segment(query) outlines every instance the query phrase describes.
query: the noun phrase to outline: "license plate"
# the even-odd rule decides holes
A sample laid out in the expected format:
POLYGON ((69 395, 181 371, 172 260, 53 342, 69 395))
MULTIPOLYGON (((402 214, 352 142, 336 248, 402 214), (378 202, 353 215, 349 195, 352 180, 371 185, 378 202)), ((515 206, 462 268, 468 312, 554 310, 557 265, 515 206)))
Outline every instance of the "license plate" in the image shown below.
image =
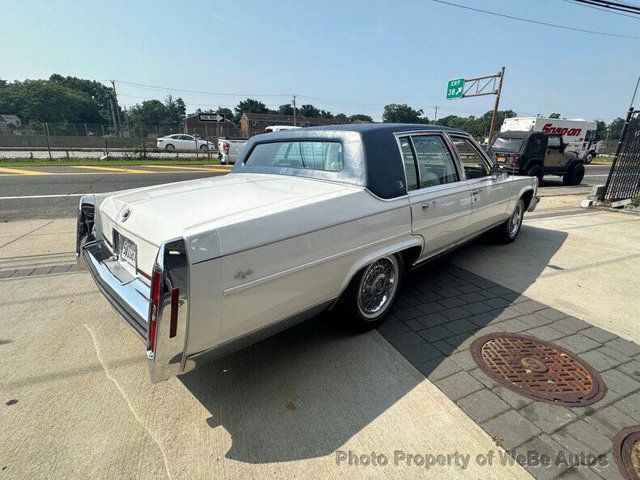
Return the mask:
POLYGON ((496 159, 497 163, 505 163, 506 159, 506 157, 504 156, 497 156, 496 159))
POLYGON ((135 243, 128 239, 120 235, 119 248, 120 246, 120 254, 121 258, 134 267, 137 267, 137 248, 135 243))

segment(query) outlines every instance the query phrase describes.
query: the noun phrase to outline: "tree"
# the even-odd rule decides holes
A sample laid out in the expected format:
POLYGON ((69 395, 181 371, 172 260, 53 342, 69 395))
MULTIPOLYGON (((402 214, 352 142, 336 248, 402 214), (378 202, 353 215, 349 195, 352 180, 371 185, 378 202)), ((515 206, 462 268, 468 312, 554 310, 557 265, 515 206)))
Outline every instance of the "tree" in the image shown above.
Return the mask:
POLYGON ((596 120, 596 129, 595 140, 597 141, 604 140, 607 136, 607 127, 605 122, 600 120, 596 120))
POLYGON ((281 115, 293 115, 294 113, 293 106, 290 104, 283 104, 278 107, 277 113, 281 115))
POLYGON ((55 81, 45 80, 25 80, 24 82, 16 81, 0 85, 0 111, 6 113, 17 114, 24 124, 32 122, 83 123, 106 123, 110 117, 105 118, 103 110, 98 102, 85 92, 55 81))
POLYGON ((234 122, 238 123, 243 113, 259 113, 266 114, 271 112, 264 103, 252 98, 248 98, 244 100, 239 102, 235 109, 236 114, 234 118, 234 122))
POLYGON ((383 122, 400 123, 428 123, 428 119, 426 117, 422 117, 423 113, 423 109, 416 110, 406 104, 389 104, 384 106, 383 122))
POLYGON ((368 115, 362 114, 354 114, 349 117, 350 120, 354 123, 372 123, 373 121, 372 117, 368 115))
POLYGON ((314 106, 310 104, 306 104, 301 106, 298 111, 300 115, 307 117, 320 117, 321 115, 321 111, 314 106))
POLYGON ((226 107, 219 107, 217 108, 216 112, 224 114, 226 119, 230 121, 233 121, 234 117, 234 115, 231 109, 226 107))
POLYGON ((555 119, 559 119, 561 116, 561 114, 559 113, 551 113, 549 116, 549 118, 555 119))
POLYGON ((618 117, 612 121, 609 125, 608 130, 609 130, 608 134, 608 138, 614 140, 618 140, 620 137, 625 121, 625 119, 618 117))
POLYGON ((146 100, 132 107, 128 112, 130 124, 135 128, 139 128, 143 126, 156 126, 177 127, 181 125, 186 115, 186 108, 183 100, 179 97, 174 100, 171 96, 167 96, 164 103, 156 99, 150 100, 146 100))
MULTIPOLYGON (((80 92, 88 97, 96 103, 98 107, 100 115, 106 123, 111 120, 110 100, 113 104, 114 108, 118 107, 115 95, 113 88, 96 81, 77 78, 70 76, 64 77, 58 74, 52 74, 49 78, 49 82, 55 83, 64 86, 73 91, 80 92)), ((122 109, 119 113, 122 114, 122 109)))

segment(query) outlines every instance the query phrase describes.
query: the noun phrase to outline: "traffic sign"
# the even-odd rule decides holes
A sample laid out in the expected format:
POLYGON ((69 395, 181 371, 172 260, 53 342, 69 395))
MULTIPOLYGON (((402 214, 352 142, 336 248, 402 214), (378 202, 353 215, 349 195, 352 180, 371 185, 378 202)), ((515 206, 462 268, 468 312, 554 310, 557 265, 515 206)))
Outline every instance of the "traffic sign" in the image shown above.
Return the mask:
POLYGON ((225 117, 224 113, 200 113, 199 116, 199 121, 204 122, 214 122, 221 123, 225 121, 225 117))
POLYGON ((448 81, 447 88, 446 99, 454 99, 463 97, 464 87, 465 82, 464 78, 459 78, 448 81))

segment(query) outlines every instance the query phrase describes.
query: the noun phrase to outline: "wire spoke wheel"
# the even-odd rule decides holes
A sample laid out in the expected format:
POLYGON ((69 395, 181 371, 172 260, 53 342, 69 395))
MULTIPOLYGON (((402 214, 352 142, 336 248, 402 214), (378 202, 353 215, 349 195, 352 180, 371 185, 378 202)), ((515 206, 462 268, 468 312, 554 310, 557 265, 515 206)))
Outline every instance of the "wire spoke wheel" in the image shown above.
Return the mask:
POLYGON ((523 215, 522 205, 519 201, 512 215, 509 220, 508 227, 508 232, 511 238, 516 236, 521 226, 523 215))
POLYGON ((366 269, 360 281, 357 296, 357 307, 361 316, 368 320, 375 320, 385 313, 393 300, 398 286, 399 270, 399 265, 397 259, 393 256, 378 259, 369 265, 366 269))

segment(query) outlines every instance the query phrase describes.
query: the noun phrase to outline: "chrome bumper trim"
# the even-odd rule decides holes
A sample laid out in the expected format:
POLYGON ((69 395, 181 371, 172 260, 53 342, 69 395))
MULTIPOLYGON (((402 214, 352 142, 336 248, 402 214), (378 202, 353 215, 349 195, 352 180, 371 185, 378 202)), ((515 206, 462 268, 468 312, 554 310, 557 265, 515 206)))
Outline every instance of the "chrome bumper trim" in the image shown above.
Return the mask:
POLYGON ((134 330, 145 340, 147 339, 147 319, 149 304, 150 290, 149 286, 123 269, 103 241, 95 241, 82 246, 83 258, 98 288, 114 307, 134 330))

